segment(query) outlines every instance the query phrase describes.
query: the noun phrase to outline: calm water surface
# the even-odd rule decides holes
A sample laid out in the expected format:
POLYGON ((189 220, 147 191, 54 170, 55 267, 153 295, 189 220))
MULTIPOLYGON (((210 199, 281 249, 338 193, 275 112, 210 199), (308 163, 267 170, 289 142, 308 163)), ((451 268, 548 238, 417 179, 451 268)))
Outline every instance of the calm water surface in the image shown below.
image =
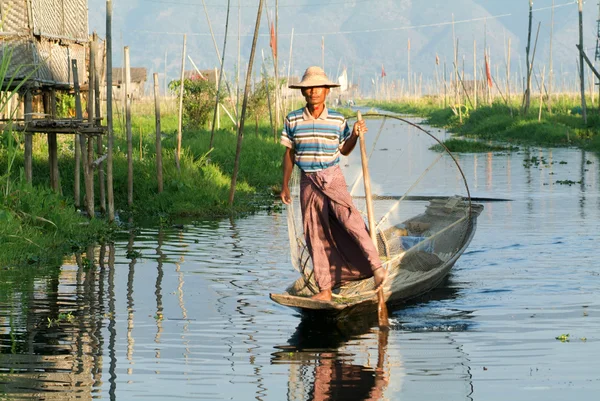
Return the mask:
MULTIPOLYGON (((45 400, 86 399, 119 400, 328 400, 596 400, 600 389, 600 269, 596 250, 600 235, 600 162, 597 155, 574 149, 536 149, 508 154, 458 155, 473 196, 513 199, 509 202, 486 202, 474 240, 441 288, 392 312, 390 333, 380 332, 370 317, 338 325, 303 320, 294 311, 270 302, 268 293, 282 291, 298 274, 291 268, 285 211, 264 212, 241 219, 187 223, 181 228, 144 228, 124 233, 114 245, 97 246, 66 261, 62 267, 26 279, 0 272, 15 288, 0 295, 0 400, 36 399, 45 400)), ((456 172, 442 167, 436 174, 441 183, 456 182, 456 172)), ((437 154, 426 150, 411 165, 437 154)), ((375 153, 395 150, 384 142, 375 153)), ((383 169, 376 160, 386 159, 373 157, 372 171, 383 169)), ((389 195, 402 190, 386 184, 389 195)))

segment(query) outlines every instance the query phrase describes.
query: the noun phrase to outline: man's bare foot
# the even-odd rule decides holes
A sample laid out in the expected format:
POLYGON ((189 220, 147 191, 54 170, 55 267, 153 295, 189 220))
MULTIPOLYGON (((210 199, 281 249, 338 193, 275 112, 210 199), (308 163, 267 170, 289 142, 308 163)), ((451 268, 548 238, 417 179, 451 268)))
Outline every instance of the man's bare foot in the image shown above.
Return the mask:
POLYGON ((373 271, 374 279, 375 290, 379 290, 384 283, 388 273, 386 269, 383 267, 378 267, 374 272, 373 271))
POLYGON ((332 299, 332 292, 329 288, 329 290, 324 290, 317 294, 311 297, 311 299, 315 300, 326 301, 331 301, 332 299))

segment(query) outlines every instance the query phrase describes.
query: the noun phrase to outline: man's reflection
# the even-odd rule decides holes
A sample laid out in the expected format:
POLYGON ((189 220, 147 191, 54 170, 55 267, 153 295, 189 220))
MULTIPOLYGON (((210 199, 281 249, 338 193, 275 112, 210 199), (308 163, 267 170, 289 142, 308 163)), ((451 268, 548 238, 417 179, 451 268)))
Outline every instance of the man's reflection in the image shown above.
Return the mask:
POLYGON ((379 400, 383 398, 384 391, 388 384, 388 377, 383 368, 388 337, 388 330, 381 330, 378 336, 378 362, 375 368, 351 364, 344 360, 336 359, 334 354, 325 352, 320 354, 315 369, 315 377, 313 389, 309 399, 314 401, 337 400, 379 400))
POLYGON ((309 320, 303 320, 289 341, 289 346, 277 347, 286 351, 274 353, 273 363, 299 361, 302 365, 302 369, 291 369, 301 377, 290 378, 290 385, 295 382, 304 388, 293 389, 289 392, 288 399, 293 400, 310 400, 315 401, 338 400, 381 400, 388 383, 388 374, 383 370, 388 340, 388 330, 382 330, 378 332, 378 354, 377 365, 373 367, 353 364, 351 359, 355 356, 346 352, 340 353, 338 348, 352 339, 369 332, 374 324, 372 319, 357 321, 353 321, 352 326, 344 327, 338 323, 309 320))

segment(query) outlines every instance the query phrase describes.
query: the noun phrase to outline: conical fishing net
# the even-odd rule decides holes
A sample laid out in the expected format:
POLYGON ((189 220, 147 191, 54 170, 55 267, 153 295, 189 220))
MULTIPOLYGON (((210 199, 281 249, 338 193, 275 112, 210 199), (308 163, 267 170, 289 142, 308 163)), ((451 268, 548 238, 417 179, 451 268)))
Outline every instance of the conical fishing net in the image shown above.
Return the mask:
MULTIPOLYGON (((363 115, 369 130, 365 135, 378 251, 388 273, 384 288, 388 296, 412 281, 423 280, 424 275, 440 276, 440 269, 449 269, 464 250, 472 238, 475 219, 482 206, 472 204, 466 180, 456 157, 450 153, 434 135, 424 130, 412 120, 407 120, 397 116, 369 113, 363 115)), ((300 171, 295 167, 290 184, 293 201, 287 208, 289 235, 292 263, 303 279, 296 282, 294 293, 308 296, 319 292, 313 273, 312 262, 305 242, 299 198, 300 171)), ((367 224, 366 200, 359 143, 348 157, 343 156, 340 164, 355 205, 362 213, 367 224)), ((340 284, 334 291, 334 297, 350 300, 373 295, 373 278, 340 284)), ((357 119, 350 118, 348 122, 350 128, 357 119)))

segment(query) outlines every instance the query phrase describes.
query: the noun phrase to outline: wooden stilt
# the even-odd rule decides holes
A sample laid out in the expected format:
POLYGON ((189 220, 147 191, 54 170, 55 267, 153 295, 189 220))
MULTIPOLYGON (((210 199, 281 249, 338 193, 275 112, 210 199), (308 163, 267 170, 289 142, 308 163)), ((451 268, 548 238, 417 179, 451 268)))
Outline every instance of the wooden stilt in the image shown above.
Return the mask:
MULTIPOLYGON (((26 181, 30 184, 32 183, 32 150, 33 146, 32 135, 34 134, 26 133, 25 134, 24 164, 26 181)), ((27 90, 24 97, 24 115, 25 123, 31 122, 32 118, 33 102, 31 91, 27 90)))
MULTIPOLYGON (((50 183, 51 188, 56 192, 59 193, 58 176, 58 160, 57 137, 57 133, 48 133, 47 136, 50 183)), ((56 115, 56 108, 55 93, 53 89, 49 92, 44 92, 43 95, 44 113, 46 114, 47 118, 54 119, 56 115)))
POLYGON ((127 146, 128 174, 128 205, 133 206, 133 158, 132 153, 133 149, 132 138, 131 111, 130 86, 130 59, 129 48, 127 45, 124 49, 125 81, 125 94, 124 98, 125 104, 125 110, 127 146))
POLYGON ((107 148, 107 196, 109 221, 114 221, 115 217, 113 178, 113 126, 112 103, 112 0, 107 0, 106 5, 106 70, 105 68, 107 86, 106 91, 107 97, 107 127, 108 131, 107 148))
POLYGON ((154 85, 155 114, 156 135, 156 139, 155 143, 156 151, 156 161, 157 177, 158 193, 162 193, 163 189, 162 159, 161 129, 161 124, 160 103, 159 90, 158 73, 153 73, 154 85))
POLYGON ((175 156, 175 160, 177 169, 180 170, 180 159, 182 136, 182 131, 183 97, 184 94, 185 68, 186 38, 186 36, 184 33, 183 40, 182 61, 180 78, 179 105, 178 123, 177 144, 175 156))
MULTIPOLYGON (((94 210, 94 199, 93 176, 91 173, 92 170, 89 164, 90 149, 93 149, 86 139, 86 135, 80 133, 79 138, 81 150, 81 164, 83 168, 84 181, 86 194, 85 201, 86 212, 89 218, 93 218, 95 213, 94 210)), ((73 80, 75 97, 76 117, 79 120, 83 120, 83 115, 79 82, 78 77, 77 59, 72 59, 73 80)))
MULTIPOLYGON (((95 124, 101 124, 102 120, 100 102, 100 72, 96 65, 98 64, 94 64, 94 90, 95 112, 95 124)), ((106 214, 106 194, 105 181, 104 162, 102 161, 98 163, 99 198, 100 210, 102 214, 106 214)), ((96 152, 98 157, 100 157, 104 154, 103 143, 103 135, 98 135, 96 139, 96 152)), ((98 36, 94 31, 92 42, 92 51, 96 57, 98 54, 98 36)))

